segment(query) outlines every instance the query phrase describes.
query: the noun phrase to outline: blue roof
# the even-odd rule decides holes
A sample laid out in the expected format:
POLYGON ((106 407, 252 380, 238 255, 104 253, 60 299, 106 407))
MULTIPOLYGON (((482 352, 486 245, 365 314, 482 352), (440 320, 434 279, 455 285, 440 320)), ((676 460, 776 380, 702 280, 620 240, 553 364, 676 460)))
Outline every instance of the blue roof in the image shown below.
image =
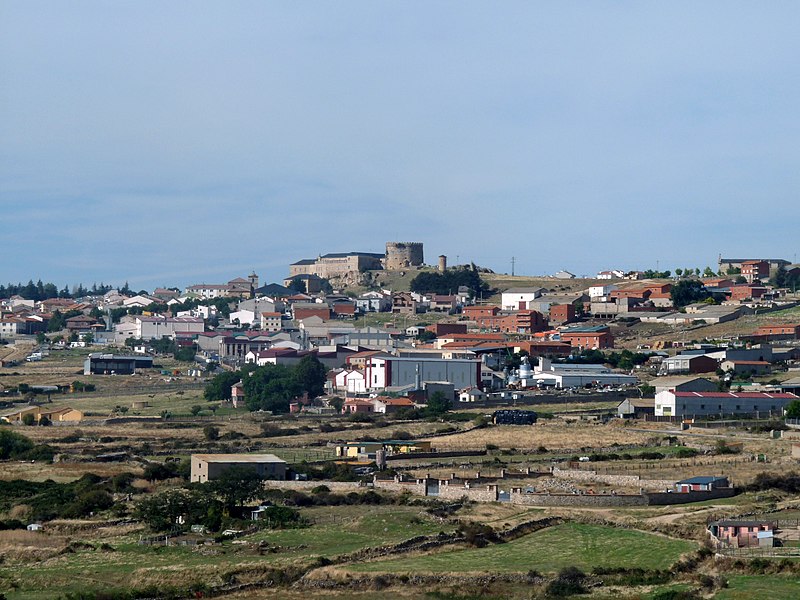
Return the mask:
POLYGON ((679 484, 709 484, 718 481, 727 481, 727 477, 721 476, 697 476, 690 478, 686 479, 676 482, 679 484))

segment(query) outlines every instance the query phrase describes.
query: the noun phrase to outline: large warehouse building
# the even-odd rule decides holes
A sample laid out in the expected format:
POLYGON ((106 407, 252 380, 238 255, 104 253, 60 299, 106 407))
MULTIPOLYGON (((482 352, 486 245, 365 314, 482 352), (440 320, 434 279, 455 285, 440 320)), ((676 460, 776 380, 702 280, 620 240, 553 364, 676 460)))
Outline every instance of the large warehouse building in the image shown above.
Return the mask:
POLYGON ((390 357, 371 357, 365 365, 366 386, 368 390, 415 385, 420 388, 423 382, 446 382, 452 384, 457 389, 481 386, 481 360, 475 359, 408 358, 390 357))
POLYGON ((799 397, 790 393, 768 393, 746 392, 739 393, 727 392, 679 392, 668 390, 655 395, 655 416, 693 417, 698 416, 782 416, 785 406, 799 397))

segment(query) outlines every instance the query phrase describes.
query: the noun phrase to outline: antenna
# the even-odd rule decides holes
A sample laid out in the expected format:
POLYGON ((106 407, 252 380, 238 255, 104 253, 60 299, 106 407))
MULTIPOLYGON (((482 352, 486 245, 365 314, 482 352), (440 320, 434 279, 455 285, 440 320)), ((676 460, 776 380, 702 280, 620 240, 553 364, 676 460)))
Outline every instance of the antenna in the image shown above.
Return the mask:
POLYGON ((512 271, 511 275, 514 276, 515 274, 515 264, 516 258, 513 256, 512 255, 511 261, 512 271))

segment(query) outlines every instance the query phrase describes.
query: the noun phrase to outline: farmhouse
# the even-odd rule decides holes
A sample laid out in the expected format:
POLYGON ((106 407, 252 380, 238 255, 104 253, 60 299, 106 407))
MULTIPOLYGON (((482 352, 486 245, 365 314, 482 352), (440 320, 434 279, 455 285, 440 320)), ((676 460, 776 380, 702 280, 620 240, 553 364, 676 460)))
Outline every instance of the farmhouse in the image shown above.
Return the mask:
POLYGON ((735 547, 773 547, 774 540, 775 523, 766 521, 726 520, 720 520, 709 523, 708 530, 711 535, 723 544, 735 547))
POLYGON ((241 467, 254 470, 258 475, 267 479, 278 480, 284 480, 286 472, 286 462, 274 455, 270 454, 192 454, 191 459, 191 474, 190 481, 202 483, 216 479, 224 472, 233 467, 241 467))

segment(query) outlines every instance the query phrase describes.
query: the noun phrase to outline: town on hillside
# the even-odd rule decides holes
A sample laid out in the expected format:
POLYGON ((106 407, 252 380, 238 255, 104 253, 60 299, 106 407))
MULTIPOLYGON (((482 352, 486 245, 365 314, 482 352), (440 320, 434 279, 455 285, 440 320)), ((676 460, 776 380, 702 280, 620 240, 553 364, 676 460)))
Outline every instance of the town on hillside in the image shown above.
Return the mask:
POLYGON ((714 267, 651 270, 607 269, 585 279, 565 270, 537 277, 501 274, 474 264, 451 264, 444 254, 426 262, 422 242, 387 242, 384 252, 333 252, 292 262, 281 282, 263 282, 255 271, 223 281, 141 290, 103 284, 68 286, 39 282, 0 285, 0 598, 98 597, 205 597, 256 598, 258 593, 328 590, 337 598, 388 590, 386 597, 466 597, 551 598, 583 594, 693 600, 757 585, 776 573, 791 598, 800 543, 800 266, 784 259, 719 257, 714 267), (461 585, 483 577, 478 596, 457 595, 461 585))

